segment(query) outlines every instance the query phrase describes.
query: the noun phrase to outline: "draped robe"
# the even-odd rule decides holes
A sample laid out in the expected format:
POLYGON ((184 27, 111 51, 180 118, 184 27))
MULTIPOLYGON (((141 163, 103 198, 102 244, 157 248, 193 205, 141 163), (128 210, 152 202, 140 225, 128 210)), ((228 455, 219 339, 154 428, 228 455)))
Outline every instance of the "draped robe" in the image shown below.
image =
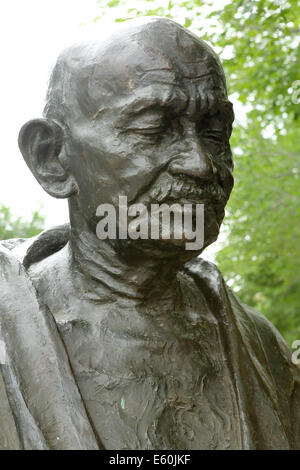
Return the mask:
MULTIPOLYGON (((18 239, 0 242, 0 449, 101 449, 102 445, 93 425, 72 370, 66 349, 53 316, 41 308, 36 292, 27 270, 29 266, 60 250, 67 243, 69 227, 64 225, 29 240, 18 239)), ((237 399, 239 425, 241 430, 241 449, 300 449, 300 370, 291 360, 291 351, 279 333, 265 317, 252 308, 242 304, 236 296, 226 285, 218 269, 214 264, 198 257, 185 265, 185 270, 194 280, 219 323, 226 352, 226 362, 230 370, 237 399)))

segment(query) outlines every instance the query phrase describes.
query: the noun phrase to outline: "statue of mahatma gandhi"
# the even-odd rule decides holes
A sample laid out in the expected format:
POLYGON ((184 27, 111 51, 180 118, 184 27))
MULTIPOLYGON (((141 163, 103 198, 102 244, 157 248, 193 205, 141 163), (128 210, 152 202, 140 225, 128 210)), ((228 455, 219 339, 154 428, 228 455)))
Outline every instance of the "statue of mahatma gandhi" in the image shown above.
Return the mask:
POLYGON ((242 304, 228 288, 215 265, 197 257, 204 248, 216 240, 233 183, 233 165, 229 142, 233 118, 232 106, 227 97, 225 78, 219 59, 208 45, 171 20, 163 18, 147 18, 126 23, 101 42, 77 44, 61 53, 52 73, 43 119, 36 119, 25 124, 20 132, 19 145, 28 166, 45 191, 57 198, 69 198, 70 224, 49 230, 30 240, 17 239, 2 242, 0 246, 0 316, 2 359, 0 378, 0 446, 7 449, 300 449, 300 371, 291 361, 291 352, 280 335, 264 316, 242 304), (200 250, 185 250, 185 239, 100 238, 95 234, 98 222, 97 207, 101 204, 118 205, 119 196, 126 196, 129 204, 171 203, 204 204, 204 243, 200 250))

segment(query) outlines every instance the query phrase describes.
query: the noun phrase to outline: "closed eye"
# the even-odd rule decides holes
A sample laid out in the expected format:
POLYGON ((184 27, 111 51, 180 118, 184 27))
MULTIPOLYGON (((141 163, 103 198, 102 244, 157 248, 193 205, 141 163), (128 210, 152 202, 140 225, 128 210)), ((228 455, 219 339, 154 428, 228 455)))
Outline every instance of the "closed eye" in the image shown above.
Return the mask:
POLYGON ((163 112, 159 110, 145 110, 145 111, 129 116, 117 123, 116 127, 122 131, 120 132, 144 133, 146 134, 160 132, 165 126, 165 117, 163 112))
POLYGON ((165 129, 166 131, 166 126, 160 125, 161 126, 145 127, 129 127, 124 131, 126 132, 130 132, 138 134, 147 135, 153 135, 162 133, 165 129))

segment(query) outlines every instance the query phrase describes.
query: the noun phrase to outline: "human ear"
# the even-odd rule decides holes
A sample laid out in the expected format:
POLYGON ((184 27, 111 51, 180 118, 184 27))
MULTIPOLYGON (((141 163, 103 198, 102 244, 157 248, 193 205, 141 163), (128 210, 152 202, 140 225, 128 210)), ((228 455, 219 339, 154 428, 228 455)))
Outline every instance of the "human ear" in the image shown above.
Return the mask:
POLYGON ((67 198, 78 192, 78 186, 73 176, 63 165, 60 156, 63 147, 64 139, 64 132, 62 128, 56 121, 48 119, 37 119, 29 121, 21 128, 18 141, 19 147, 26 163, 39 183, 47 193, 56 198, 67 198))

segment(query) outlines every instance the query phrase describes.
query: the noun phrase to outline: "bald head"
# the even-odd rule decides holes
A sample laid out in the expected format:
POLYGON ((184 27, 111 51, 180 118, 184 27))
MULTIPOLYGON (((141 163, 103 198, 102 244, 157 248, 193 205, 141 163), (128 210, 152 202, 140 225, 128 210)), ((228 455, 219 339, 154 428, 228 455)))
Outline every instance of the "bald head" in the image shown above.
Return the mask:
POLYGON ((51 76, 44 116, 46 118, 27 123, 21 130, 19 142, 25 160, 40 183, 48 193, 56 197, 68 197, 72 224, 82 219, 94 234, 97 223, 97 208, 101 203, 117 206, 120 196, 126 196, 130 204, 137 201, 148 206, 162 197, 163 202, 205 203, 205 245, 216 239, 233 182, 231 171, 233 165, 229 142, 233 118, 232 105, 228 102, 224 74, 218 58, 209 46, 179 25, 167 18, 147 18, 121 24, 117 30, 101 40, 74 45, 60 55, 51 76))
POLYGON ((44 115, 57 120, 63 124, 67 124, 71 116, 74 120, 74 113, 83 113, 92 118, 99 110, 111 105, 112 101, 132 95, 142 88, 148 88, 146 95, 149 95, 149 87, 165 85, 172 86, 183 92, 191 84, 206 82, 205 93, 198 92, 198 101, 213 106, 213 102, 226 100, 226 86, 224 73, 218 57, 208 45, 181 26, 169 19, 148 17, 142 19, 129 21, 120 25, 116 31, 98 41, 77 44, 63 51, 59 57, 51 76, 44 115))

